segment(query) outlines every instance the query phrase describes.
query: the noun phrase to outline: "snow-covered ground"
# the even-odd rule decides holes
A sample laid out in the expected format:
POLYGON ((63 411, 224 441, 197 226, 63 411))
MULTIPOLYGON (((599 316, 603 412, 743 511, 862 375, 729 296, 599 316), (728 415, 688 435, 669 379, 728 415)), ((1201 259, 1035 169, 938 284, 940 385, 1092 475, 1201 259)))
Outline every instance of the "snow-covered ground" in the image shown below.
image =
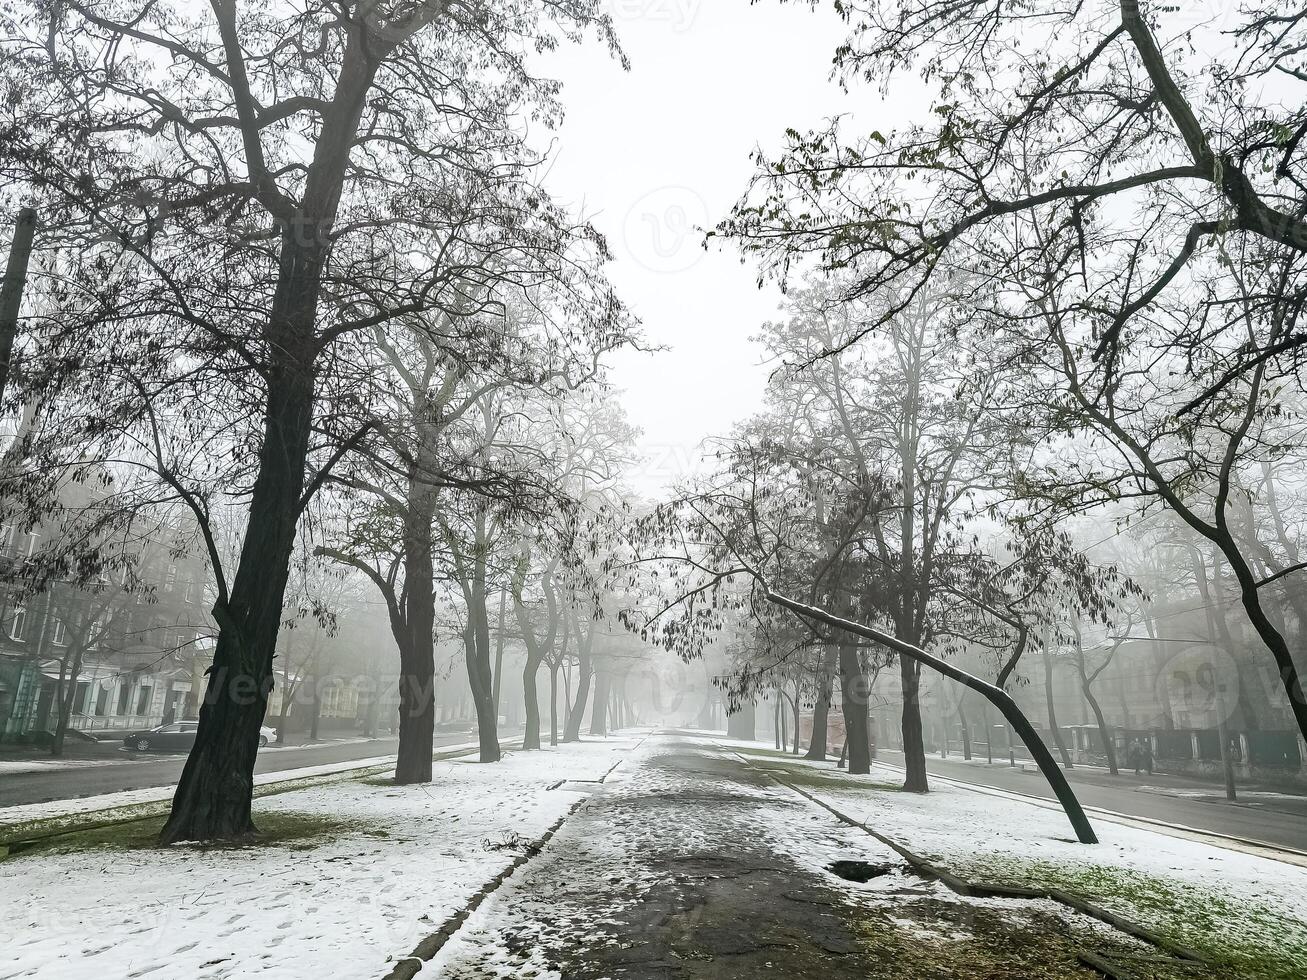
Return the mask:
POLYGON ((231 978, 374 978, 384 973, 387 961, 405 955, 521 852, 513 843, 538 837, 580 798, 565 787, 549 789, 562 780, 598 780, 634 746, 635 737, 590 742, 534 753, 511 753, 501 765, 483 767, 465 759, 438 761, 431 785, 399 788, 375 781, 344 781, 280 794, 256 802, 256 812, 342 823, 321 836, 252 848, 91 849, 12 856, 0 864, 0 978, 231 978))
POLYGON ((0 774, 17 774, 43 772, 57 770, 77 769, 120 764, 131 759, 112 758, 98 759, 49 759, 0 760, 0 774))
MULTIPOLYGON (((154 803, 162 803, 171 799, 175 787, 162 786, 31 804, 23 804, 0 808, 0 836, 8 826, 39 820, 58 820, 91 813, 118 816, 114 811, 154 803)), ((394 754, 385 756, 316 765, 254 775, 254 783, 257 788, 306 778, 380 767, 394 764, 394 754)), ((462 745, 448 746, 439 749, 442 755, 476 748, 474 742, 462 745)))
POLYGON ((1307 977, 1307 868, 1091 816, 1101 843, 1093 847, 1076 843, 1064 813, 1003 793, 979 792, 936 778, 928 795, 904 793, 897 773, 879 768, 864 777, 835 771, 835 764, 778 757, 762 744, 722 740, 724 746, 732 745, 756 767, 797 774, 803 789, 848 815, 927 858, 975 880, 1060 885, 1082 893, 1119 913, 1196 942, 1203 930, 1218 929, 1238 938, 1251 949, 1266 943, 1301 961, 1302 975, 1307 977), (1179 914, 1187 914, 1187 921, 1169 921, 1179 914))

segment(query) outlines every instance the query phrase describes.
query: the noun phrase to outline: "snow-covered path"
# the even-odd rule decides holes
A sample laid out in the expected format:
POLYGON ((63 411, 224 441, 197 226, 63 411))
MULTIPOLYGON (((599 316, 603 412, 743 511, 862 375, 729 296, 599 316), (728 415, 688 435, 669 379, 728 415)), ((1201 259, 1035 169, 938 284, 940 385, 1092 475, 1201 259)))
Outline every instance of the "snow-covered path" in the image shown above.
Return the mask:
POLYGON ((524 867, 484 904, 423 971, 418 978, 647 978, 726 980, 761 977, 884 978, 940 977, 1087 978, 1099 976, 1076 962, 1081 949, 1139 952, 1136 943, 1051 903, 969 901, 911 875, 893 851, 748 766, 713 738, 662 736, 650 739, 565 825, 541 855, 524 867), (864 884, 852 884, 827 870, 836 861, 861 862, 885 873, 864 884))

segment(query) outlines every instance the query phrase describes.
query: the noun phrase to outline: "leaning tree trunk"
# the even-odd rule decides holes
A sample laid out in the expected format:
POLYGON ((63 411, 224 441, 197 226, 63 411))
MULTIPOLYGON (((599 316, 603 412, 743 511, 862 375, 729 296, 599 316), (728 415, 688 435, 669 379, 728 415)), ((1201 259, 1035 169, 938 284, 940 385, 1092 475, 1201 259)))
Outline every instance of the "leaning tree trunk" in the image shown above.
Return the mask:
POLYGON ((842 710, 845 724, 848 770, 849 774, 868 774, 870 770, 868 711, 865 678, 862 671, 857 647, 850 643, 841 643, 839 647, 839 666, 841 682, 842 710))
POLYGON ((818 688, 813 711, 813 725, 809 746, 805 758, 810 760, 825 761, 828 749, 828 722, 833 680, 837 664, 837 651, 834 645, 828 644, 825 648, 822 664, 818 680, 818 688))
POLYGON ((903 701, 901 725, 905 771, 904 789, 913 792, 927 792, 929 788, 920 703, 920 668, 918 663, 908 658, 900 657, 900 670, 903 701))
POLYGON ((237 570, 225 603, 221 596, 212 609, 219 632, 195 739, 174 795, 171 812, 160 838, 162 843, 242 838, 257 832, 251 816, 254 768, 273 675, 273 664, 286 584, 305 484, 305 468, 313 420, 315 339, 313 332, 326 247, 297 242, 304 229, 286 231, 283 242, 281 274, 266 335, 271 359, 267 380, 264 431, 237 570))
MULTIPOLYGON (((1081 843, 1098 843, 1097 838, 1080 804, 1063 773, 1041 739, 1017 704, 1007 692, 917 647, 881 630, 837 616, 823 609, 799 602, 765 588, 767 600, 801 616, 882 644, 899 655, 926 664, 945 676, 982 695, 1001 712, 1005 720, 1021 737, 1064 810, 1081 843)), ((844 662, 843 646, 841 652, 841 666, 844 662)))

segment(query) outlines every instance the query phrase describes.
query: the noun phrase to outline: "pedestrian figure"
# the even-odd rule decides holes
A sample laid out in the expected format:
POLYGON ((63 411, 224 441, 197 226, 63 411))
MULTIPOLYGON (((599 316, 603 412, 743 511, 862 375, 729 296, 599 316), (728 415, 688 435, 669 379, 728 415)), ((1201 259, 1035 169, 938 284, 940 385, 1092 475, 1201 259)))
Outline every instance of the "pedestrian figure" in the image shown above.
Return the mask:
POLYGON ((1143 757, 1143 750, 1138 739, 1133 739, 1127 750, 1127 764, 1133 767, 1136 776, 1140 775, 1143 757))
POLYGON ((1154 760, 1151 739, 1147 739, 1142 742, 1141 751, 1144 766, 1148 775, 1153 775, 1154 771, 1154 760))

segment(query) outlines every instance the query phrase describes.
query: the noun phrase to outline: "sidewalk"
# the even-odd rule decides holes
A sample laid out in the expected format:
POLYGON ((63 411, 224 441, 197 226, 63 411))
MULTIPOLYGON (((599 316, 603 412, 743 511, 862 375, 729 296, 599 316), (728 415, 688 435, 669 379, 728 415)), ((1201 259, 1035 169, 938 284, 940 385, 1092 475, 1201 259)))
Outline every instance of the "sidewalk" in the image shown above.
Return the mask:
POLYGON ((956 977, 1088 980, 1099 975, 1078 964, 1078 953, 1086 948, 1138 951, 1135 944, 1043 903, 967 900, 914 876, 893 851, 746 765, 715 738, 679 735, 654 738, 568 821, 538 859, 525 867, 470 918, 418 977, 472 979, 539 977, 683 980, 922 978, 956 977), (835 861, 878 872, 873 880, 853 883, 831 872, 835 861))

